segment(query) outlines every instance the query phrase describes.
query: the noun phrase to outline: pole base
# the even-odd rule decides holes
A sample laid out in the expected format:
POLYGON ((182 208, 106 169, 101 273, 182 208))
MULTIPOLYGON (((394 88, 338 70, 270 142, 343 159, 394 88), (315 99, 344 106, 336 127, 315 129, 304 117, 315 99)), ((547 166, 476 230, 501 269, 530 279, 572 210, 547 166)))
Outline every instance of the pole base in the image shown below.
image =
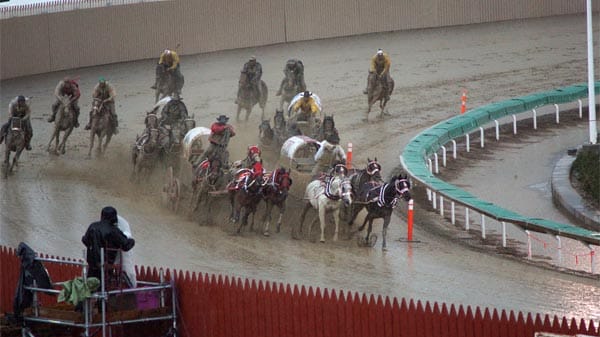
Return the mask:
POLYGON ((406 243, 421 243, 421 241, 419 240, 408 240, 408 238, 400 238, 396 241, 406 243))

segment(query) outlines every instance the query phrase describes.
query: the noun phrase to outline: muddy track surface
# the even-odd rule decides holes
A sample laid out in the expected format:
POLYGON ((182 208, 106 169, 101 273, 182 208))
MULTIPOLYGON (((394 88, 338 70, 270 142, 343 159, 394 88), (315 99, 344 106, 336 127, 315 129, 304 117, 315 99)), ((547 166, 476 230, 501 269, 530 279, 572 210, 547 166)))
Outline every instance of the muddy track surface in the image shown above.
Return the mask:
MULTIPOLYGON (((433 301, 599 319, 600 309, 592 299, 600 297, 597 280, 565 274, 502 256, 493 249, 473 249, 460 244, 462 234, 430 211, 427 203, 418 202, 415 218, 415 236, 419 243, 408 244, 398 241, 406 232, 403 203, 394 216, 388 234, 389 251, 382 253, 380 240, 373 249, 357 247, 355 228, 344 225, 340 241, 332 242, 332 225, 326 230, 326 244, 316 242, 316 226, 312 237, 292 240, 290 227, 296 225, 303 205, 302 194, 309 177, 294 172, 294 183, 282 231, 265 238, 260 230, 245 229, 241 235, 234 235, 235 226, 228 221, 228 201, 219 198, 207 221, 203 212, 191 220, 182 213, 173 214, 160 203, 165 170, 159 167, 147 182, 137 185, 129 181, 131 169, 130 148, 143 129, 143 117, 153 104, 153 59, 81 69, 2 81, 0 96, 3 106, 17 94, 32 96, 34 151, 24 153, 17 173, 0 182, 0 244, 15 247, 23 240, 42 253, 73 257, 82 256, 83 246, 80 240, 88 224, 98 218, 101 207, 113 204, 130 223, 137 242, 134 253, 137 264, 220 274, 433 301), (110 80, 117 87, 120 130, 104 156, 86 159, 90 135, 81 128, 76 130, 68 141, 66 154, 57 158, 45 152, 51 129, 47 119, 56 82, 66 75, 81 76, 83 126, 90 108, 92 87, 100 75, 110 80)), ((255 53, 262 64, 270 95, 266 112, 270 118, 279 104, 275 92, 283 75, 282 68, 288 58, 297 57, 304 61, 307 87, 323 99, 325 113, 334 115, 343 143, 353 142, 355 165, 363 165, 368 157, 378 157, 386 175, 399 167, 398 157, 407 142, 421 130, 458 113, 462 88, 469 90, 469 107, 580 82, 586 80, 585 19, 583 15, 381 34, 287 44, 182 57, 182 71, 186 77, 183 97, 189 111, 195 115, 198 126, 209 126, 222 112, 234 118, 238 73, 248 56, 255 53), (362 94, 369 58, 379 48, 385 48, 392 56, 392 72, 397 87, 388 106, 390 115, 381 120, 372 112, 369 123, 360 122, 366 110, 366 97, 362 94)), ((233 123, 239 133, 230 143, 231 159, 243 158, 246 146, 257 142, 260 113, 255 109, 248 123, 233 123)), ((181 166, 185 198, 189 197, 189 166, 181 166)), ((452 178, 468 183, 473 161, 452 178)), ((280 164, 276 153, 265 154, 267 170, 280 164)), ((502 150, 491 153, 477 152, 482 159, 502 157, 502 150)), ((477 181, 494 181, 494 176, 477 171, 477 181)), ((423 190, 415 189, 416 200, 424 201, 423 190)), ((256 222, 260 228, 263 210, 261 205, 256 222)), ((381 237, 381 223, 377 221, 374 231, 381 237)), ((485 187, 472 183, 474 194, 485 187)), ((313 211, 307 218, 311 221, 317 216, 313 211)), ((551 149, 547 162, 556 154, 551 149)))

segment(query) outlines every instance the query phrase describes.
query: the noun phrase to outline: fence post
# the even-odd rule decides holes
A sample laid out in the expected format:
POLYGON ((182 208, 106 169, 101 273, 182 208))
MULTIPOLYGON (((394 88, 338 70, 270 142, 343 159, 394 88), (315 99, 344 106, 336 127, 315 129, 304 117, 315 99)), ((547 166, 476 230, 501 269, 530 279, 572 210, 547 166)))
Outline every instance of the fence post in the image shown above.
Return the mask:
POLYGON ((537 113, 536 109, 532 109, 533 117, 533 127, 535 131, 537 128, 537 113))
POLYGON ((480 147, 483 148, 484 148, 484 131, 483 127, 479 127, 480 131, 480 147))
POLYGON ((499 122, 496 120, 494 120, 495 126, 496 140, 498 141, 500 137, 499 126, 499 122))
POLYGON ((408 203, 407 224, 407 240, 412 242, 413 238, 413 225, 414 217, 413 212, 414 204, 413 199, 410 199, 408 203))
POLYGON ((513 134, 516 135, 517 133, 517 123, 516 116, 514 115, 512 115, 513 121, 513 134))
POLYGON ((559 106, 556 104, 554 104, 555 108, 556 116, 556 124, 559 124, 559 106))

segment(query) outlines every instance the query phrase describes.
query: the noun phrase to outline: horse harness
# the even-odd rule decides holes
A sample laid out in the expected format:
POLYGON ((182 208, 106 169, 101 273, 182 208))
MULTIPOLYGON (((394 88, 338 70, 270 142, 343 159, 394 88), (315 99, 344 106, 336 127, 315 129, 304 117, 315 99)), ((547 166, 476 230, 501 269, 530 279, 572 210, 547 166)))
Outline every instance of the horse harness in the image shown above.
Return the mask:
POLYGON ((350 182, 346 180, 346 181, 342 180, 340 184, 341 185, 338 194, 333 194, 331 190, 332 181, 338 176, 331 176, 329 177, 328 177, 325 183, 326 184, 324 193, 327 198, 331 200, 336 201, 340 200, 343 196, 352 193, 350 192, 343 192, 343 187, 341 187, 345 184, 349 184, 350 182))
POLYGON ((408 192, 410 184, 409 184, 407 179, 403 178, 395 181, 394 186, 393 185, 394 191, 393 197, 390 201, 386 200, 386 193, 391 186, 391 183, 387 183, 380 187, 379 193, 377 198, 369 202, 377 202, 378 207, 388 207, 395 208, 398 201, 398 197, 408 192))

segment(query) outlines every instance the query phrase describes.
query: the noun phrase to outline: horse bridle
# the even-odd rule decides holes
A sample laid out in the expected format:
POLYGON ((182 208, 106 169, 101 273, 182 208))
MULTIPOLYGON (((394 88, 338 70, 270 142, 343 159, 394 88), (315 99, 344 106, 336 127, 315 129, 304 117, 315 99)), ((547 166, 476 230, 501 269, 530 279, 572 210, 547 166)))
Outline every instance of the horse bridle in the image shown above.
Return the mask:
POLYGON ((381 188, 377 202, 378 206, 383 207, 390 207, 394 208, 397 204, 398 200, 398 197, 403 195, 409 191, 410 184, 406 178, 402 178, 396 180, 394 184, 395 193, 393 199, 388 203, 385 199, 385 192, 391 184, 387 183, 381 188), (400 188, 400 184, 402 185, 400 188))
POLYGON ((341 199, 345 196, 350 195, 352 194, 352 190, 350 181, 347 179, 343 179, 338 176, 332 176, 327 182, 325 192, 326 197, 332 200, 336 201, 341 199), (337 195, 331 193, 331 182, 336 179, 336 178, 341 180, 340 185, 339 191, 337 195), (344 188, 346 188, 346 192, 344 192, 344 188))

